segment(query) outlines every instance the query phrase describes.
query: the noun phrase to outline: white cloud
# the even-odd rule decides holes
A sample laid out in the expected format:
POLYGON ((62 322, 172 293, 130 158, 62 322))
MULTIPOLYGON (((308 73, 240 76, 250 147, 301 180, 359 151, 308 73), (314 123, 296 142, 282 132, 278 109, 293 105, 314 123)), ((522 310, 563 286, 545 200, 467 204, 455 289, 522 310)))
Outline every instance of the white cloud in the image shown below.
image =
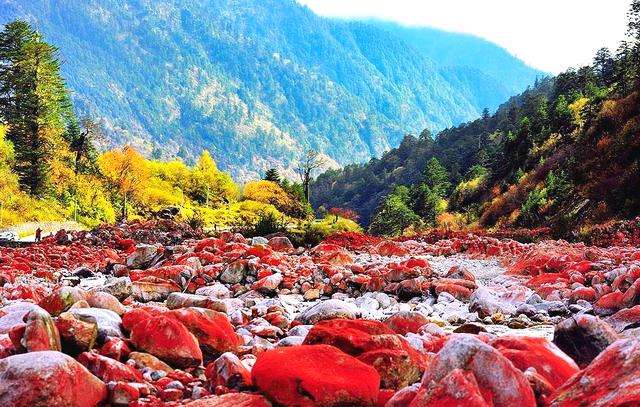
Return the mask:
POLYGON ((319 14, 334 17, 357 18, 372 17, 395 21, 405 24, 434 27, 450 31, 469 33, 485 38, 502 46, 532 66, 555 73, 562 71, 569 67, 582 65, 590 62, 597 49, 606 46, 615 49, 624 36, 626 29, 626 14, 631 0, 340 0, 298 0, 319 14))

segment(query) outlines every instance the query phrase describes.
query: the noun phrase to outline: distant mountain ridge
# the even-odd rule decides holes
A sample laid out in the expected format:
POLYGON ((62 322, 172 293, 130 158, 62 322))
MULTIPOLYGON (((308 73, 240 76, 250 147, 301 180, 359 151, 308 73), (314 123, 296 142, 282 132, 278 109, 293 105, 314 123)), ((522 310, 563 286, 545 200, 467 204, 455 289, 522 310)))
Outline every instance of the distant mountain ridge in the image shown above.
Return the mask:
POLYGON ((398 145, 406 133, 428 128, 435 131, 478 117, 485 107, 493 109, 510 95, 531 85, 542 73, 527 66, 498 47, 483 40, 433 30, 413 29, 380 22, 324 19, 292 0, 158 0, 152 1, 136 0, 0 0, 0 24, 22 17, 35 25, 60 51, 64 73, 79 113, 101 118, 114 144, 132 143, 147 153, 162 158, 180 157, 190 161, 204 148, 209 149, 222 169, 230 170, 237 179, 253 178, 269 167, 277 167, 291 175, 299 157, 308 149, 319 149, 339 165, 366 160, 398 145), (474 52, 501 55, 500 70, 485 61, 474 63, 474 52), (473 49, 447 52, 427 43, 437 41, 451 49, 458 38, 473 49))

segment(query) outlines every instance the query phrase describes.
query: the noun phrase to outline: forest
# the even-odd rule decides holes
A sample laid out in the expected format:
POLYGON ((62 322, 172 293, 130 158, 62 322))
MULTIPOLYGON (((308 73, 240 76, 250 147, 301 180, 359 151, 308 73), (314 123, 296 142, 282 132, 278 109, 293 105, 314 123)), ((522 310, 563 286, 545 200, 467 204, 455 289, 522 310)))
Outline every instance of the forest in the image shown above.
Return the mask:
MULTIPOLYGON (((65 82, 61 76, 57 50, 26 22, 16 21, 5 26, 0 36, 0 183, 3 194, 0 200, 0 228, 30 221, 74 220, 90 227, 105 223, 151 218, 175 209, 178 218, 196 226, 219 230, 241 230, 249 234, 256 228, 256 233, 272 233, 292 227, 301 229, 302 236, 313 235, 321 237, 331 232, 359 229, 354 220, 328 213, 321 220, 315 220, 303 187, 309 183, 309 174, 298 183, 282 178, 275 169, 266 172, 265 179, 249 182, 239 187, 228 173, 219 170, 210 153, 205 149, 192 167, 179 160, 163 161, 146 158, 131 145, 99 152, 95 146, 104 139, 101 129, 92 119, 76 117, 65 82)), ((310 160, 316 160, 318 155, 311 155, 310 160)))
POLYGON ((550 227, 558 237, 577 237, 596 225, 613 220, 634 218, 640 211, 640 103, 640 3, 634 2, 630 11, 627 37, 615 51, 604 48, 597 52, 592 65, 569 70, 554 77, 538 80, 534 86, 500 106, 494 115, 485 110, 481 118, 443 131, 433 138, 427 129, 417 138, 411 135, 406 136, 399 147, 364 165, 355 164, 321 174, 313 185, 312 201, 315 207, 343 207, 355 210, 371 233, 395 235, 436 227, 449 229, 476 228, 523 228, 550 227))
POLYGON ((640 180, 638 121, 640 25, 636 2, 629 13, 628 36, 614 53, 604 47, 595 55, 593 64, 536 81, 532 87, 501 105, 493 115, 487 108, 479 119, 442 131, 434 137, 427 128, 417 138, 408 134, 397 147, 365 164, 352 164, 340 169, 327 171, 312 180, 325 158, 309 149, 314 162, 300 161, 295 182, 274 167, 264 173, 264 177, 239 186, 230 175, 219 168, 207 149, 190 165, 180 158, 167 161, 147 157, 130 145, 113 149, 97 148, 105 144, 104 128, 90 117, 77 117, 67 85, 62 77, 59 51, 25 21, 8 23, 0 37, 0 166, 4 194, 0 208, 0 222, 3 227, 29 221, 72 219, 89 226, 120 221, 154 217, 167 208, 176 208, 179 218, 210 229, 251 231, 257 228, 270 233, 294 228, 304 235, 324 236, 339 230, 359 230, 358 221, 372 234, 395 235, 417 233, 433 228, 456 229, 504 229, 550 227, 557 237, 575 237, 588 232, 591 227, 611 220, 632 218, 640 209, 637 187, 640 180))
POLYGON ((494 109, 511 95, 519 93, 543 73, 528 66, 493 43, 477 38, 435 31, 407 37, 392 27, 366 22, 322 18, 296 0, 159 0, 151 1, 129 0, 6 0, 0 8, 0 25, 25 17, 52 44, 58 47, 62 68, 77 114, 92 116, 105 130, 107 148, 130 144, 146 156, 166 160, 178 158, 192 165, 204 148, 210 152, 220 168, 242 183, 260 177, 272 166, 291 179, 306 150, 318 150, 330 158, 334 166, 366 161, 397 145, 406 132, 428 127, 435 131, 473 119, 486 107, 494 109), (425 41, 449 42, 447 50, 418 48, 425 41), (499 61, 500 71, 481 61, 485 60, 499 61), (463 59, 481 50, 483 58, 463 59), (506 81, 498 79, 506 75, 513 79, 506 81))

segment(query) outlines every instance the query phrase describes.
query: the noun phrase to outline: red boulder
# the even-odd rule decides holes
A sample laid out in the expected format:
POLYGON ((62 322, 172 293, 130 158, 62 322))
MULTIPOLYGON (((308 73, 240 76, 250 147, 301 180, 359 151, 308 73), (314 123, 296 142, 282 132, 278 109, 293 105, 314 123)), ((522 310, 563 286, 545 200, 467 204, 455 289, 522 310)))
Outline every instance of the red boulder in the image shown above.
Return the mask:
POLYGON ((536 406, 535 396, 527 380, 521 371, 514 367, 512 363, 493 348, 472 335, 464 334, 454 334, 434 358, 423 376, 421 388, 410 406, 431 406, 433 399, 445 401, 451 397, 456 401, 453 405, 465 405, 466 400, 471 405, 481 405, 477 396, 481 395, 487 405, 498 407, 509 407, 513 406, 532 407, 536 406), (447 394, 448 383, 460 383, 469 391, 462 394, 447 394), (464 372, 455 372, 458 368, 464 372), (475 378, 475 382, 471 378, 475 378))
POLYGON ((559 349, 554 344, 543 338, 511 336, 505 336, 494 340, 489 344, 497 349, 519 369, 524 372, 531 367, 535 368, 537 373, 540 375, 554 387, 558 387, 565 383, 569 378, 579 371, 579 368, 573 360, 559 349))
POLYGON ((553 407, 588 406, 592 407, 633 406, 640 405, 640 342, 636 339, 618 340, 600 354, 591 364, 555 392, 550 399, 549 405, 553 407))
POLYGON ((375 369, 342 352, 335 347, 323 345, 303 345, 267 351, 259 355, 252 371, 252 380, 255 386, 274 402, 286 406, 298 406, 302 407, 321 406, 321 407, 354 405, 361 406, 374 406, 378 398, 380 378, 375 369))
POLYGON ((202 308, 190 307, 170 311, 167 315, 172 317, 179 321, 197 338, 200 345, 206 352, 218 354, 230 351, 236 351, 241 342, 240 338, 235 332, 233 328, 225 314, 211 310, 202 308))
POLYGON ((90 373, 87 369, 70 357, 62 353, 54 351, 41 351, 11 356, 0 360, 0 405, 17 407, 56 406, 92 407, 100 404, 107 396, 107 389, 104 383, 90 373))
POLYGON ((184 325, 174 318, 163 315, 159 315, 138 323, 132 328, 131 335, 131 341, 136 348, 149 353, 163 360, 171 365, 182 368, 193 366, 199 366, 202 362, 202 353, 197 339, 184 325))

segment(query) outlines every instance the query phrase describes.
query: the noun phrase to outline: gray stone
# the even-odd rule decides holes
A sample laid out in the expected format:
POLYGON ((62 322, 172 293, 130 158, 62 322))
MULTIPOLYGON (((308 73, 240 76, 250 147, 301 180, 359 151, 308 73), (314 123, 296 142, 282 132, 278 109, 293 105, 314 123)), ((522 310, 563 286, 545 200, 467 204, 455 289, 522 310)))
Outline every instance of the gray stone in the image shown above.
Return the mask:
POLYGON ((122 330, 122 320, 119 315, 112 311, 106 309, 94 308, 72 308, 68 310, 75 317, 81 320, 89 322, 95 322, 98 327, 98 341, 103 342, 108 337, 117 337, 124 338, 125 336, 122 330))
POLYGON ((353 319, 357 318, 358 311, 356 306, 340 300, 332 299, 320 302, 304 310, 297 318, 301 323, 305 324, 314 325, 320 321, 324 320, 340 318, 347 319, 353 319))
POLYGON ((581 368, 585 367, 605 349, 614 342, 620 338, 612 327, 600 318, 595 316, 584 314, 580 314, 564 320, 555 327, 553 343, 576 362, 581 368))
POLYGON ((128 256, 126 260, 126 264, 129 268, 134 269, 142 269, 150 266, 152 262, 158 253, 158 246, 145 244, 138 244, 135 251, 128 256))
POLYGON ((212 284, 214 285, 198 288, 195 292, 195 294, 209 297, 213 298, 222 299, 231 298, 231 292, 225 285, 218 283, 212 284))
POLYGON ((219 277, 219 281, 229 284, 235 284, 240 283, 243 279, 246 273, 246 266, 244 262, 240 261, 235 261, 227 266, 224 270, 219 277))

